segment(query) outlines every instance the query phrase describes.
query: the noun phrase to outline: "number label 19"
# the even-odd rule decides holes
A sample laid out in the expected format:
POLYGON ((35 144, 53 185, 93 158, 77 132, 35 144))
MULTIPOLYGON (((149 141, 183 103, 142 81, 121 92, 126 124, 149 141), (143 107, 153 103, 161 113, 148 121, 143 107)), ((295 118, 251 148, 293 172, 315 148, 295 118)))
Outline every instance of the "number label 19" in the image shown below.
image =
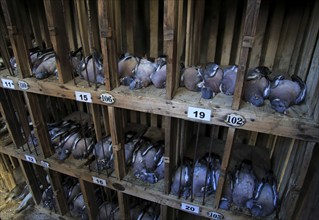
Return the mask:
POLYGON ((93 182, 99 185, 106 186, 107 186, 106 180, 93 176, 92 177, 93 182))
POLYGON ((244 125, 246 122, 245 118, 243 116, 233 113, 226 115, 225 123, 231 126, 239 127, 244 125))
POLYGON ((196 119, 206 121, 210 121, 211 119, 211 110, 207 109, 198 108, 194 107, 188 107, 188 118, 196 119))
POLYGON ((9 79, 2 79, 4 78, 1 79, 3 88, 15 89, 14 83, 13 80, 9 79))
POLYGON ((35 157, 29 155, 25 155, 25 159, 30 162, 33 163, 35 163, 36 165, 37 162, 35 158, 35 157))
POLYGON ((219 220, 224 218, 224 216, 222 214, 212 211, 208 212, 207 213, 208 217, 212 218, 213 219, 219 220))
POLYGON ((185 211, 197 214, 200 212, 200 208, 197 206, 192 205, 184 203, 181 203, 181 209, 185 211))
POLYGON ((75 97, 77 101, 85 102, 90 103, 92 103, 92 98, 91 93, 83 92, 75 91, 75 97))

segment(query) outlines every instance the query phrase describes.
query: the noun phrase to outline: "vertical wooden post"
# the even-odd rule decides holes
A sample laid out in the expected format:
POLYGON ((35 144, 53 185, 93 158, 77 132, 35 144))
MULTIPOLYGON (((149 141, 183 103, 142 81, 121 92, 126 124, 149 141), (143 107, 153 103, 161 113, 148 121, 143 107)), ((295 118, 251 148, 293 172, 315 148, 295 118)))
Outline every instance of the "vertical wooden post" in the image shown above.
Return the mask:
POLYGON ((100 141, 102 138, 101 120, 100 106, 96 104, 91 103, 93 104, 90 105, 91 109, 91 112, 93 120, 95 133, 97 141, 100 141))
POLYGON ((47 125, 45 119, 43 115, 42 109, 39 98, 40 99, 39 95, 25 92, 25 97, 28 108, 31 115, 30 115, 32 120, 35 133, 38 139, 38 143, 40 147, 41 153, 41 157, 46 158, 54 154, 54 150, 52 147, 48 131, 47 125))
POLYGON ((87 182, 81 179, 79 179, 80 186, 83 197, 86 204, 86 206, 88 214, 90 220, 95 220, 98 213, 97 201, 95 199, 95 191, 92 183, 87 182))
POLYGON ((194 32, 190 34, 194 35, 193 36, 193 42, 197 42, 192 44, 192 64, 197 65, 200 63, 200 57, 201 47, 198 45, 201 45, 202 32, 203 26, 205 6, 205 0, 197 0, 195 4, 194 23, 194 32))
POLYGON ((220 177, 219 178, 216 192, 215 196, 215 200, 214 205, 216 209, 218 209, 221 197, 222 197, 222 194, 224 183, 226 179, 228 167, 230 160, 231 153, 232 151, 235 134, 236 129, 231 127, 232 128, 228 128, 227 138, 226 141, 223 156, 222 160, 220 177))
POLYGON ((16 147, 18 147, 22 146, 25 142, 22 135, 21 136, 21 131, 18 120, 17 120, 14 109, 12 104, 8 98, 7 92, 4 89, 0 88, 0 111, 2 116, 5 120, 7 124, 9 134, 12 140, 16 147))
POLYGON ((177 59, 177 23, 178 1, 165 0, 164 3, 164 52, 167 56, 167 61, 166 70, 167 74, 166 85, 166 99, 172 99, 174 95, 177 88, 176 84, 177 84, 178 80, 177 78, 179 70, 176 59, 177 59))
POLYGON ((114 16, 114 11, 113 11, 116 0, 105 1, 103 0, 98 0, 98 5, 99 23, 100 29, 101 45, 103 60, 103 69, 106 81, 106 90, 109 91, 118 86, 119 86, 119 78, 117 72, 117 57, 118 57, 116 45, 116 41, 121 39, 116 39, 114 34, 117 28, 121 27, 115 27, 114 16))
POLYGON ((72 79, 72 69, 69 56, 70 48, 68 40, 67 35, 64 18, 63 13, 61 15, 61 10, 63 7, 62 0, 45 0, 44 4, 47 17, 48 27, 50 35, 54 50, 56 54, 56 62, 58 73, 58 79, 60 83, 66 83, 72 79))
POLYGON ((151 0, 149 8, 150 8, 150 44, 150 57, 158 57, 159 43, 158 45, 159 33, 159 0, 151 0))
POLYGON ((38 180, 35 174, 34 170, 32 166, 32 163, 27 162, 20 159, 18 159, 20 164, 21 169, 24 175, 26 181, 29 187, 33 197, 35 204, 39 205, 41 201, 42 195, 38 180))
POLYGON ((129 195, 127 195, 123 193, 118 191, 117 194, 119 207, 120 213, 120 219, 127 220, 131 219, 130 216, 130 208, 129 199, 129 195))
POLYGON ((112 140, 114 159, 114 164, 115 174, 118 179, 122 179, 126 174, 125 157, 125 152, 124 148, 125 144, 124 139, 124 130, 122 126, 123 125, 122 120, 122 115, 121 109, 109 106, 108 109, 110 128, 112 140))
POLYGON ((17 10, 17 7, 15 7, 16 1, 14 0, 1 0, 1 4, 5 19, 7 26, 10 39, 14 55, 15 58, 18 65, 19 73, 19 77, 22 78, 29 77, 32 75, 31 68, 29 53, 29 52, 26 40, 23 31, 23 29, 18 19, 20 19, 15 16, 15 10, 17 10))
POLYGON ((45 44, 46 48, 52 48, 52 44, 50 39, 50 35, 49 33, 47 21, 45 13, 43 0, 36 0, 36 8, 38 16, 38 19, 40 27, 41 32, 41 36, 45 44))
POLYGON ((165 170, 165 175, 164 179, 165 181, 164 186, 164 190, 167 195, 170 191, 171 183, 173 172, 173 167, 175 164, 174 150, 176 147, 176 123, 177 125, 176 119, 169 117, 165 117, 165 150, 164 154, 165 170))
POLYGON ((237 77, 234 95, 233 100, 232 109, 237 110, 239 109, 241 101, 243 90, 245 78, 246 66, 248 59, 250 50, 253 46, 253 42, 256 30, 257 23, 260 5, 260 0, 248 0, 247 3, 245 19, 243 36, 242 41, 242 47, 240 52, 237 77))
POLYGON ((66 214, 68 211, 68 206, 66 198, 64 194, 64 191, 62 183, 62 178, 61 174, 57 172, 50 169, 48 170, 48 174, 53 192, 54 197, 56 201, 57 208, 58 213, 62 215, 66 214))
POLYGON ((77 47, 76 37, 76 33, 74 21, 74 17, 72 13, 71 13, 73 9, 72 10, 72 6, 71 1, 67 0, 63 0, 63 9, 65 19, 65 23, 68 40, 70 48, 70 50, 76 50, 78 46, 77 47))

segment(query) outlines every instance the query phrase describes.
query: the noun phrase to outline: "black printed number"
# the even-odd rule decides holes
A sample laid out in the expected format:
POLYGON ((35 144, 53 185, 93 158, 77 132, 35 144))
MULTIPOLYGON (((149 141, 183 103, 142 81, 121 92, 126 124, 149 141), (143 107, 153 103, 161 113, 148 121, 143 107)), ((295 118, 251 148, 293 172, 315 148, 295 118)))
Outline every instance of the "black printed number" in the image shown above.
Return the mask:
POLYGON ((203 112, 196 111, 194 112, 193 113, 196 118, 200 118, 201 119, 205 118, 205 113, 203 112))
POLYGON ((79 96, 82 101, 88 101, 88 96, 86 95, 80 94, 79 96))

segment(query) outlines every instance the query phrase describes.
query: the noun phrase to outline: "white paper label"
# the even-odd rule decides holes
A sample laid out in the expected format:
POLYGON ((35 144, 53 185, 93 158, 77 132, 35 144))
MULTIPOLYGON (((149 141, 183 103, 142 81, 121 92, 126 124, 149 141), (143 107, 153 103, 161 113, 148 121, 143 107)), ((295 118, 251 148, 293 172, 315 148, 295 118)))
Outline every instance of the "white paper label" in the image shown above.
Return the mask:
POLYGON ((75 91, 75 96, 77 101, 85 102, 90 103, 92 103, 92 100, 91 93, 83 92, 75 91))
POLYGON ((114 97, 111 95, 107 93, 104 93, 100 95, 100 100, 105 103, 110 104, 114 103, 114 97))
POLYGON ((197 206, 192 205, 184 203, 181 203, 181 209, 185 211, 197 214, 200 212, 200 208, 197 206))
POLYGON ((245 118, 243 116, 233 113, 226 115, 225 123, 231 126, 239 127, 244 125, 246 122, 245 118))
POLYGON ((19 88, 23 90, 28 90, 29 88, 29 87, 28 83, 20 80, 21 81, 18 81, 19 88))
POLYGON ((99 185, 106 186, 107 186, 106 180, 93 176, 92 177, 93 182, 99 185))
POLYGON ((3 79, 2 77, 1 81, 2 81, 3 88, 15 89, 14 83, 13 80, 9 79, 3 79))
POLYGON ((222 219, 225 217, 223 215, 217 212, 211 211, 212 212, 207 212, 208 217, 212 218, 213 219, 220 220, 218 219, 222 219))
POLYGON ((37 163, 36 159, 35 158, 35 157, 29 155, 25 155, 25 159, 30 162, 33 163, 37 163))
POLYGON ((41 165, 46 168, 49 168, 49 163, 44 161, 40 161, 41 165))
POLYGON ((210 121, 211 119, 211 110, 207 109, 198 108, 194 107, 188 107, 188 118, 197 119, 197 120, 210 121))

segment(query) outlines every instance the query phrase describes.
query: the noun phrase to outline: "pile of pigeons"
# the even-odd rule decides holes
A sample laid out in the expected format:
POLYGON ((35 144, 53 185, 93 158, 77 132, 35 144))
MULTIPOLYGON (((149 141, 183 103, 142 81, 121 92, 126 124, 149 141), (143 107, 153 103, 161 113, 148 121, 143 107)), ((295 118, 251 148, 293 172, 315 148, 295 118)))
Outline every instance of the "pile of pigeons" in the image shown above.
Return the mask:
MULTIPOLYGON (((286 111, 290 106, 299 104, 304 101, 306 94, 306 84, 296 75, 292 75, 290 79, 285 79, 283 75, 279 75, 271 79, 271 73, 270 69, 264 66, 259 66, 248 70, 243 93, 243 99, 248 102, 258 107, 263 105, 265 99, 270 99, 271 107, 277 111, 277 112, 286 114, 286 111)), ((235 91, 235 87, 238 69, 237 65, 233 65, 223 69, 218 64, 212 63, 208 63, 204 66, 182 68, 181 73, 181 84, 191 91, 201 91, 201 97, 205 99, 210 99, 220 92, 228 96, 232 96, 235 91)))
POLYGON ((139 58, 135 56, 128 53, 124 53, 126 54, 121 55, 118 62, 118 71, 120 79, 121 84, 127 86, 131 89, 139 89, 144 88, 152 84, 157 88, 165 88, 166 84, 166 61, 165 56, 159 57, 153 62, 145 58, 139 58))
MULTIPOLYGON (((127 166, 131 166, 133 170, 135 177, 145 182, 151 183, 155 183, 164 178, 164 145, 162 141, 154 142, 144 137, 140 137, 135 133, 130 131, 125 134, 126 139, 125 148, 125 161, 127 166)), ((107 136, 100 141, 96 143, 93 152, 94 157, 95 155, 95 160, 93 163, 93 167, 98 170, 109 169, 113 169, 114 165, 114 159, 112 143, 111 137, 107 136)))
MULTIPOLYGON (((70 51, 70 62, 75 76, 78 75, 90 82, 101 84, 105 84, 105 78, 103 72, 103 67, 102 58, 100 54, 94 49, 92 54, 86 57, 83 57, 82 48, 80 48, 75 51, 70 51)), ((47 78, 52 75, 58 77, 58 73, 56 63, 56 55, 52 48, 42 50, 36 47, 29 51, 32 72, 37 79, 43 79, 47 78)), ((17 65, 15 57, 10 58, 10 64, 13 71, 15 75, 18 75, 17 71, 18 71, 17 65)))
MULTIPOLYGON (((222 196, 219 207, 222 209, 229 210, 232 204, 236 206, 240 209, 248 209, 251 214, 256 217, 266 217, 273 213, 278 206, 279 202, 276 181, 274 174, 270 171, 266 173, 264 178, 259 181, 254 174, 251 161, 243 160, 240 166, 238 167, 232 172, 227 173, 222 193, 222 196)), ((219 156, 214 154, 207 154, 199 159, 193 164, 191 160, 184 161, 182 165, 178 167, 172 179, 171 193, 178 196, 183 196, 186 200, 189 196, 200 197, 214 193, 216 191, 221 169, 221 161, 219 156)))

